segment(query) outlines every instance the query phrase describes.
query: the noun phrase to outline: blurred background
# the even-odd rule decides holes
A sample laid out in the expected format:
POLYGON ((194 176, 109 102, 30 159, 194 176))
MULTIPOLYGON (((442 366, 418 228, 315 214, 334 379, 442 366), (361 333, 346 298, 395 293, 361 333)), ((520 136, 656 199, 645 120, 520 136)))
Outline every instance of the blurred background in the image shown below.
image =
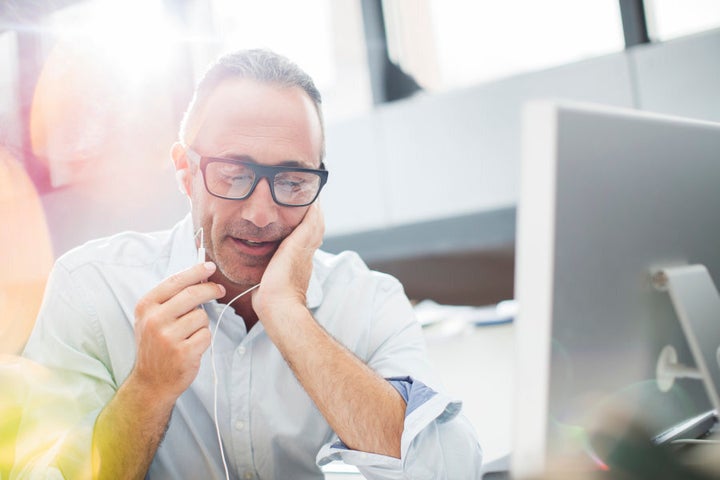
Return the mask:
POLYGON ((127 229, 150 230, 168 228, 187 212, 187 201, 176 189, 169 153, 194 84, 210 62, 225 52, 241 48, 268 47, 293 59, 314 78, 324 98, 330 178, 322 199, 327 227, 326 250, 356 249, 371 266, 399 277, 412 300, 483 308, 474 316, 441 325, 427 328, 432 355, 451 389, 459 391, 491 457, 509 448, 512 330, 505 324, 513 310, 498 312, 496 304, 513 299, 515 213, 519 184, 521 109, 529 99, 564 98, 720 121, 720 3, 716 0, 332 0, 124 0, 6 0, 0 3, 0 215, 4 227, 0 242, 0 353, 20 353, 33 322, 53 259, 85 241, 127 229), (472 374, 477 382, 467 382, 468 371, 456 367, 489 362, 509 367, 472 374), (496 325, 494 334, 465 327, 477 324, 496 325))

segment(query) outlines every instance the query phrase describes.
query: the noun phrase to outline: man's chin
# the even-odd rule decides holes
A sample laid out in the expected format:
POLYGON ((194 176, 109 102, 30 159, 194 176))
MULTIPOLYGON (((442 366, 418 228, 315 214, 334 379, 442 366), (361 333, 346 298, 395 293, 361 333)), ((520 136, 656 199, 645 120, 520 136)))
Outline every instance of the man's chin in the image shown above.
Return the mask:
POLYGON ((229 249, 225 248, 213 253, 214 260, 222 277, 231 283, 240 286, 252 286, 259 283, 265 271, 273 256, 274 252, 264 255, 250 255, 240 252, 235 249, 229 249))
POLYGON ((221 265, 219 265, 219 270, 226 279, 233 284, 240 286, 252 286, 259 283, 267 266, 267 261, 261 265, 243 266, 232 266, 229 268, 225 268, 221 265))

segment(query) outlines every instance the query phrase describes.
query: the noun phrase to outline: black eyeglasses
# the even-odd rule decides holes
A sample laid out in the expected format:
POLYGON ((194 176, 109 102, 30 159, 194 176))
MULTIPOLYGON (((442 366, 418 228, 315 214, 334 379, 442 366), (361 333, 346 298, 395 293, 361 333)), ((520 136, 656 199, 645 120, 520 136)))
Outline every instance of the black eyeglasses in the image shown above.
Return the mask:
POLYGON ((202 157, 191 149, 185 149, 196 162, 199 158, 199 164, 207 191, 212 195, 221 198, 235 200, 247 199, 253 192, 259 182, 263 178, 267 178, 273 199, 279 206, 300 207, 312 204, 316 199, 327 181, 328 173, 321 162, 321 169, 312 169, 300 167, 280 166, 268 166, 240 160, 209 157, 202 157))

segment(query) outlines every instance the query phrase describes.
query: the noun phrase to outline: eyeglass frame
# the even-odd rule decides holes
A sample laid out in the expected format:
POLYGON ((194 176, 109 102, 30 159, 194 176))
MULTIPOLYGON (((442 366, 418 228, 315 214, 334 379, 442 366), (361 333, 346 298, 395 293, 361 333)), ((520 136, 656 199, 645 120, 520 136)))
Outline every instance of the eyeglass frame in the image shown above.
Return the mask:
POLYGON ((321 162, 320 169, 313 169, 304 167, 288 166, 270 166, 241 160, 218 157, 205 156, 201 155, 188 146, 182 145, 190 158, 197 163, 202 174, 203 178, 203 182, 208 193, 218 198, 229 200, 244 200, 250 197, 253 193, 258 184, 263 178, 267 179, 273 201, 278 205, 285 207, 303 207, 308 206, 316 201, 322 189, 327 182, 329 172, 325 169, 324 162, 321 162), (217 194, 211 191, 207 184, 207 177, 205 172, 208 164, 214 162, 218 162, 242 165, 246 166, 252 170, 255 176, 252 184, 249 189, 247 194, 241 197, 229 197, 217 194), (276 197, 275 193, 274 178, 277 174, 284 172, 297 172, 314 173, 320 178, 320 182, 317 192, 310 202, 297 205, 280 202, 276 197))

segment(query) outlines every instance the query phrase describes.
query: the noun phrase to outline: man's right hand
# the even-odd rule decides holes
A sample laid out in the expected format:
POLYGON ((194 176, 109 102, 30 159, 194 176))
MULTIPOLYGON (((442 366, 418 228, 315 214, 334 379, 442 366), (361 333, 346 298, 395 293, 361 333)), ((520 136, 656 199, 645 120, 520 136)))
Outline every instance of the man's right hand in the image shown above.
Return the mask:
POLYGON ((129 376, 100 414, 96 422, 93 438, 93 469, 99 479, 131 478, 136 479, 144 478, 166 430, 175 401, 189 386, 197 375, 202 355, 211 343, 208 316, 198 305, 225 296, 225 288, 213 282, 205 282, 216 269, 215 263, 208 262, 191 267, 166 279, 139 300, 135 310, 135 330, 137 353, 135 365, 129 376))
POLYGON ((205 262, 171 276, 166 279, 139 300, 135 310, 135 332, 137 351, 136 362, 130 377, 144 388, 152 389, 157 398, 173 402, 185 391, 197 376, 202 355, 210 345, 211 335, 207 313, 198 305, 225 296, 224 286, 211 282, 204 282, 217 269, 213 262, 205 262))

